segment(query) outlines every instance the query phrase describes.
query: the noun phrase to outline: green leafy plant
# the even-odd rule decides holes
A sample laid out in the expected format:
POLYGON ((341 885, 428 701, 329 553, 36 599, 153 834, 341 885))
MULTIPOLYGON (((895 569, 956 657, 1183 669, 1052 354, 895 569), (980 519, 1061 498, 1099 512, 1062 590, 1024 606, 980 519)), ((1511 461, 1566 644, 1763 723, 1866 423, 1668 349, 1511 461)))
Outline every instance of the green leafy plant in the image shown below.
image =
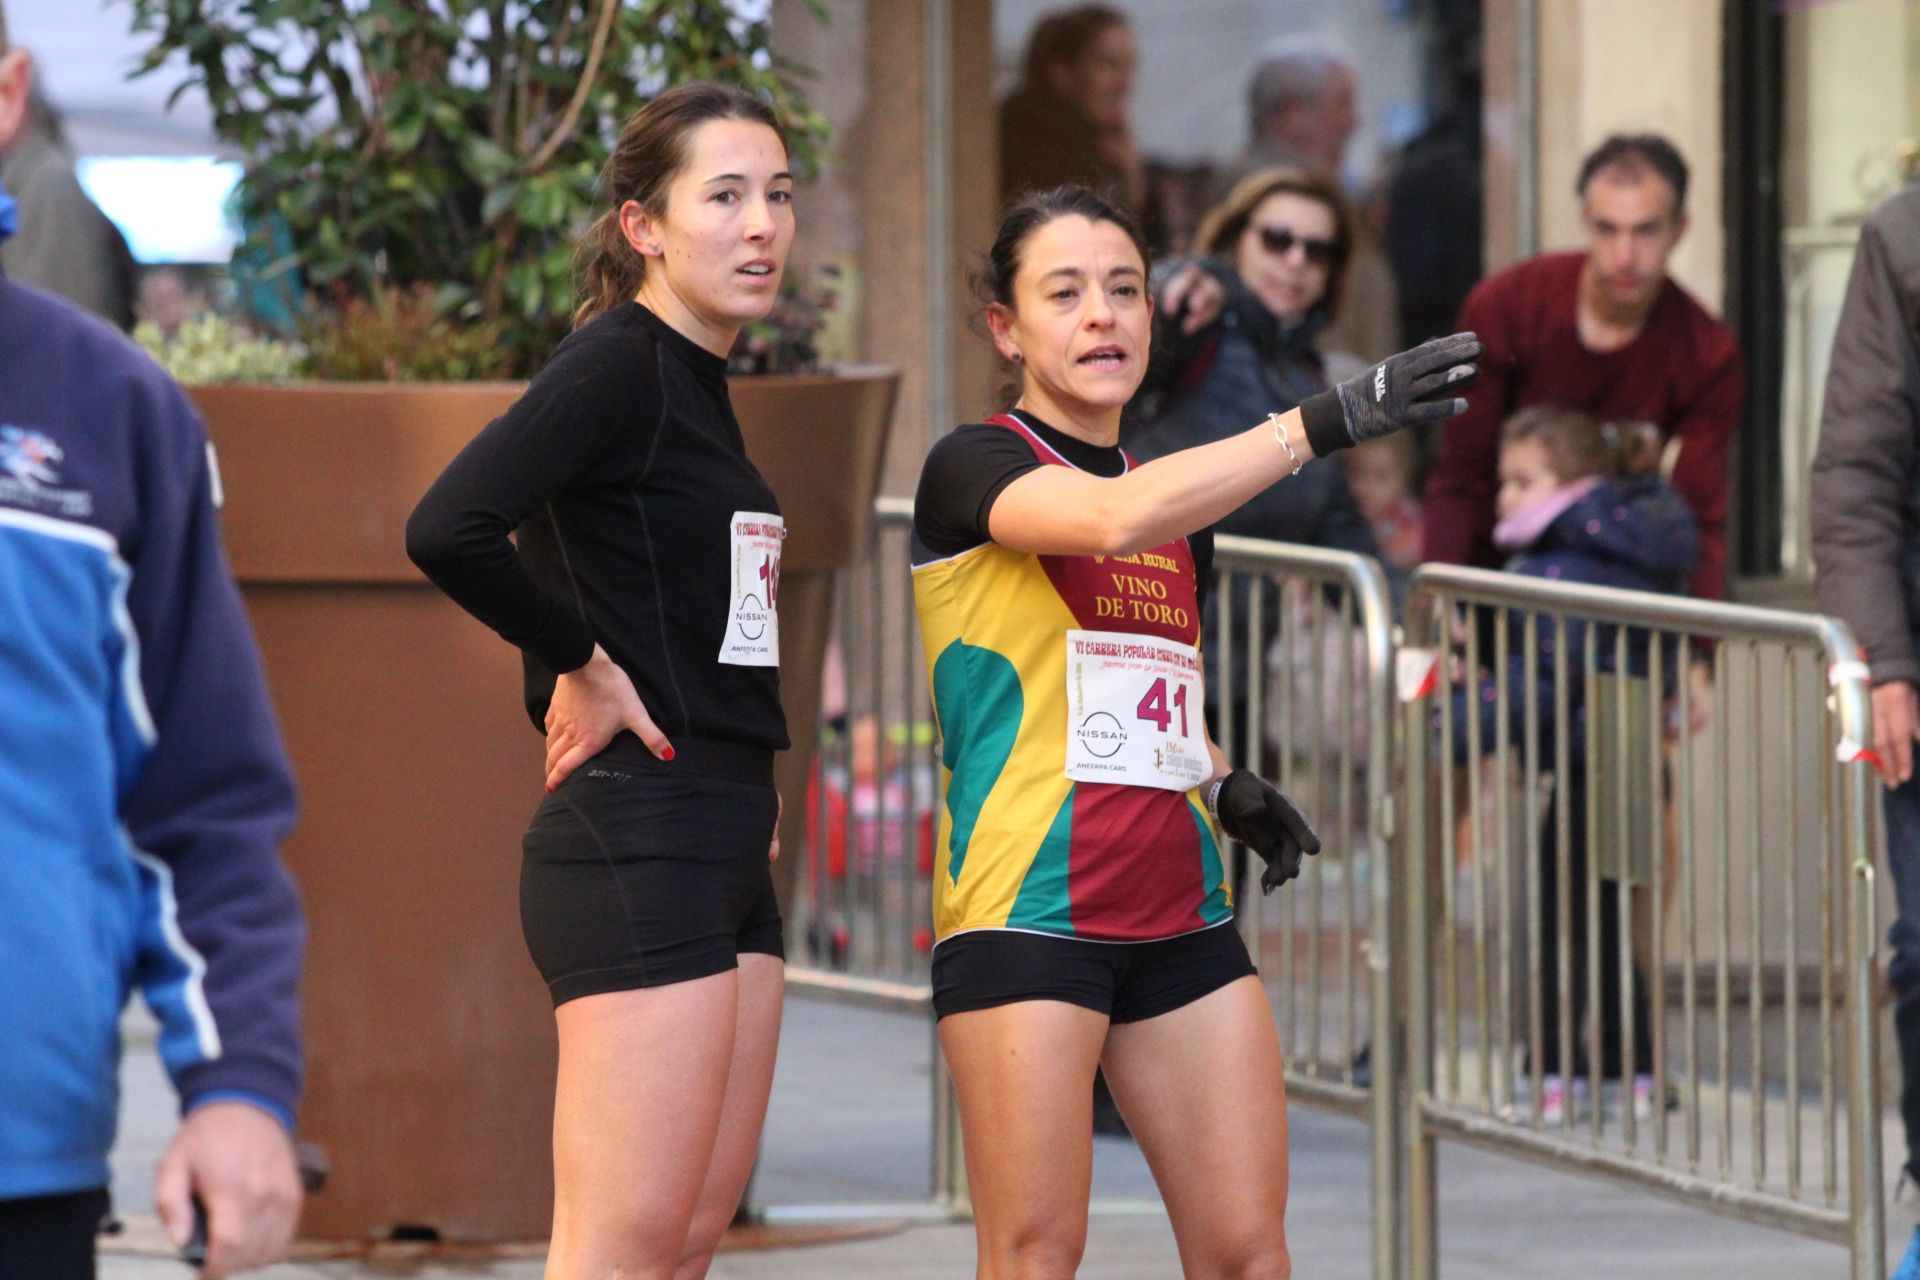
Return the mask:
POLYGON ((502 345, 506 324, 497 320, 462 321, 448 316, 430 286, 420 285, 410 290, 380 287, 370 299, 347 297, 325 318, 307 325, 308 376, 327 380, 462 381, 498 379, 508 374, 510 354, 502 345))
POLYGON ((431 287, 442 318, 497 325, 509 369, 528 372, 566 330, 571 310, 575 236, 592 214, 596 177, 622 122, 655 91, 700 77, 737 84, 770 101, 788 131, 796 172, 811 171, 825 137, 825 121, 803 104, 797 68, 773 56, 770 15, 729 0, 130 0, 135 30, 152 41, 137 75, 157 74, 178 54, 190 69, 174 94, 198 86, 211 102, 216 131, 250 157, 239 200, 247 237, 241 251, 265 281, 368 300, 385 288, 431 287))
POLYGON ((246 381, 279 381, 301 377, 305 372, 305 354, 298 345, 254 335, 211 312, 185 322, 171 337, 150 321, 139 323, 131 336, 178 381, 189 384, 246 381))

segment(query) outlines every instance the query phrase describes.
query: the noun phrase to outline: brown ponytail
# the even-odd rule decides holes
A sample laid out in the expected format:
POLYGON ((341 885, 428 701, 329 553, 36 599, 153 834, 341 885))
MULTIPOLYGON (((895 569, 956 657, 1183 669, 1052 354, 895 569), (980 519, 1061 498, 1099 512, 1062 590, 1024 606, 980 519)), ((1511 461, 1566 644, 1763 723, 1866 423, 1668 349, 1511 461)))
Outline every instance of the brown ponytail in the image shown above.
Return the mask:
POLYGON ((596 218, 582 240, 580 300, 573 317, 574 328, 633 298, 645 280, 645 260, 628 242, 620 225, 620 208, 634 200, 656 218, 665 213, 667 190, 685 163, 688 136, 700 125, 716 119, 738 119, 767 125, 786 144, 786 138, 772 109, 764 102, 733 86, 701 81, 677 86, 653 98, 628 120, 602 170, 598 184, 609 206, 596 218))
POLYGON ((582 241, 585 261, 582 272, 581 299, 573 316, 573 327, 578 328, 596 316, 634 297, 644 279, 644 260, 627 241, 619 221, 619 209, 618 205, 599 214, 591 225, 582 241))

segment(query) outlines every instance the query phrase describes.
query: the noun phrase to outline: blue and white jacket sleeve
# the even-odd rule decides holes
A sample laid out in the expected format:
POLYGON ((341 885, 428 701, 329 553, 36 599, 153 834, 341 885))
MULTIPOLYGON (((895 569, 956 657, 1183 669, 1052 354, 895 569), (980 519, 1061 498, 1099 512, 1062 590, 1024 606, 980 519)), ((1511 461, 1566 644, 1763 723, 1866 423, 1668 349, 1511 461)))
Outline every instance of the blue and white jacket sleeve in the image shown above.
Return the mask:
POLYGON ((267 697, 263 669, 221 546, 215 510, 216 469, 200 419, 179 387, 156 378, 139 391, 150 429, 140 436, 152 452, 138 459, 138 535, 123 548, 132 573, 126 596, 148 723, 121 726, 122 817, 139 864, 144 908, 136 948, 137 982, 161 1024, 160 1051, 186 1111, 211 1100, 236 1098, 255 1103, 292 1128, 303 1070, 298 1031, 298 986, 305 929, 297 895, 278 851, 297 814, 293 780, 267 697))

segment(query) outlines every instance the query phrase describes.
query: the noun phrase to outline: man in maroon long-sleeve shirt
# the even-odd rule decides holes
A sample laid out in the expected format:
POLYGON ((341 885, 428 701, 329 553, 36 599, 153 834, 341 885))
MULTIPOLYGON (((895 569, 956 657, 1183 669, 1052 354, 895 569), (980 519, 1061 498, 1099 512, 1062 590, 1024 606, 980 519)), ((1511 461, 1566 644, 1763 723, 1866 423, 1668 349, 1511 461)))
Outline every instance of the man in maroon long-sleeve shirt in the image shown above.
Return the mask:
POLYGON ((1743 395, 1742 361, 1733 333, 1666 273, 1667 260, 1685 231, 1686 165, 1671 144, 1653 134, 1612 137, 1585 160, 1578 183, 1589 240, 1588 251, 1546 254, 1483 280, 1468 297, 1455 329, 1476 332, 1485 346, 1479 382, 1468 394, 1469 409, 1446 426, 1425 497, 1425 559, 1488 566, 1499 564, 1492 544, 1499 427, 1515 411, 1537 405, 1579 409, 1611 423, 1651 422, 1668 443, 1672 482, 1687 501, 1700 527, 1702 557, 1689 588, 1699 598, 1724 597, 1729 454, 1743 395))

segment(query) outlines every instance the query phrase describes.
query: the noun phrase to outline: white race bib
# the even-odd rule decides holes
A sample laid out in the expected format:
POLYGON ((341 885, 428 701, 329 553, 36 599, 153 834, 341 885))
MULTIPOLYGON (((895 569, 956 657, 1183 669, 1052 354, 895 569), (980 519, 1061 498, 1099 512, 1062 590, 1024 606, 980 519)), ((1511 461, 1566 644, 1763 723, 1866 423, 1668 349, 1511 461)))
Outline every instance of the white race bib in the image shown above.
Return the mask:
POLYGON ((1213 770, 1206 746, 1198 649, 1171 640, 1128 633, 1074 630, 1067 632, 1068 736, 1065 773, 1069 779, 1186 791, 1206 780, 1213 770))
POLYGON ((717 661, 732 665, 777 667, 779 663, 777 601, 781 548, 786 532, 782 516, 756 512, 734 512, 731 525, 729 620, 717 661))

